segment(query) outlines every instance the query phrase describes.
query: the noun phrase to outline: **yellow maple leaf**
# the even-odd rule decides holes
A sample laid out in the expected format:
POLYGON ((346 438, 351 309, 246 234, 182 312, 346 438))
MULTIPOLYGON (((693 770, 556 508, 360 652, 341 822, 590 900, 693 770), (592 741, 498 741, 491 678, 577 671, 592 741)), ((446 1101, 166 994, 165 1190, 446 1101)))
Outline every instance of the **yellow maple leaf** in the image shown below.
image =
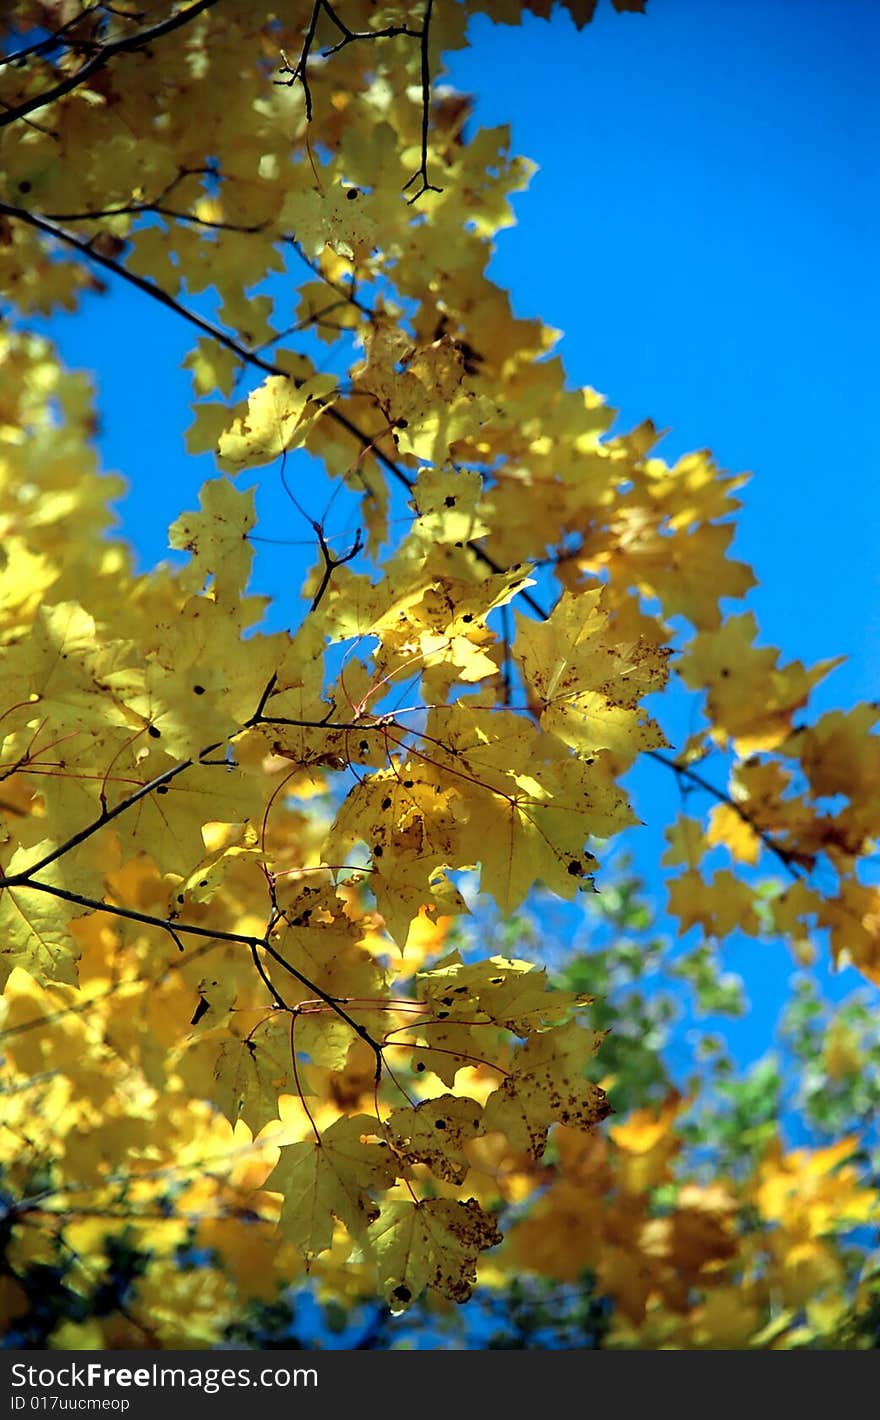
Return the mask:
POLYGON ((597 1050, 602 1038, 601 1034, 588 1031, 573 1021, 531 1037, 513 1057, 510 1069, 499 1088, 489 1096, 484 1111, 483 1126, 487 1133, 496 1129, 505 1134, 513 1147, 533 1154, 537 1160, 543 1154, 550 1122, 556 1122, 587 1130, 593 1128, 610 1112, 604 1092, 585 1078, 584 1069, 587 1061, 597 1050))
MULTIPOLYGON (((75 897, 101 898, 101 874, 87 863, 77 862, 69 855, 63 855, 33 876, 34 886, 25 881, 0 887, 0 988, 13 968, 21 967, 42 981, 75 982, 78 949, 69 929, 70 920, 92 910, 89 906, 76 904, 75 897), (64 899, 67 892, 74 895, 74 901, 64 899)), ((32 848, 16 848, 2 871, 8 879, 20 876, 55 851, 59 845, 43 840, 32 848)))
POLYGON ((598 590, 577 595, 565 592, 546 622, 535 622, 518 615, 518 631, 515 652, 521 665, 533 708, 544 728, 558 736, 584 756, 609 748, 629 762, 641 750, 659 747, 667 743, 658 726, 638 705, 643 696, 664 686, 667 676, 665 650, 649 642, 631 644, 617 643, 598 590))
POLYGON ((460 1185, 463 1181, 469 1164, 463 1148, 480 1132, 482 1110, 479 1103, 465 1096, 444 1095, 437 1098, 422 1101, 414 1108, 394 1110, 384 1122, 385 1136, 399 1159, 405 1163, 425 1163, 438 1178, 460 1185))
POLYGON ((282 1146, 280 1159, 265 1185, 282 1193, 283 1200, 279 1226, 285 1238, 294 1244, 307 1261, 332 1247, 335 1219, 344 1224, 352 1238, 361 1238, 369 1224, 380 1215, 372 1193, 387 1188, 395 1178, 396 1166, 393 1153, 384 1141, 368 1142, 377 1131, 377 1121, 364 1115, 339 1119, 319 1137, 282 1146))
POLYGON ((219 438, 218 451, 220 466, 232 473, 271 462, 303 442, 310 426, 321 414, 337 382, 333 376, 318 375, 300 384, 283 375, 272 375, 248 397, 247 412, 236 419, 219 438))
POLYGON ((436 1198, 417 1201, 391 1200, 384 1204, 368 1235, 369 1248, 376 1259, 380 1286, 393 1314, 402 1313, 428 1286, 456 1302, 466 1301, 476 1280, 476 1260, 479 1253, 500 1243, 501 1237, 494 1220, 474 1200, 460 1201, 436 1198))
POLYGON ((201 591, 207 579, 212 579, 215 599, 227 607, 234 607, 245 589, 250 575, 254 549, 247 537, 257 520, 254 504, 254 490, 240 491, 234 488, 226 478, 204 483, 200 495, 201 512, 184 513, 169 527, 169 543, 172 548, 190 552, 192 560, 183 577, 184 585, 193 592, 201 591))

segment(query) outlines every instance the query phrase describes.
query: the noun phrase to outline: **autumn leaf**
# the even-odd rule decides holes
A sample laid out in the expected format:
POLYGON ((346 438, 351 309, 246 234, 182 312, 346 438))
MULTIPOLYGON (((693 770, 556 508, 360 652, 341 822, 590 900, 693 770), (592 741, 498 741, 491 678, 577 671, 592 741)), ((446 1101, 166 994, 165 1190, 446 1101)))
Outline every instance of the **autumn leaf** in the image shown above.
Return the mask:
POLYGON ((183 515, 169 527, 169 543, 172 548, 185 550, 191 554, 192 561, 185 580, 190 590, 200 591, 207 577, 213 578, 214 597, 221 603, 234 606, 246 587, 250 574, 253 552, 247 536, 256 523, 253 489, 240 493, 225 478, 205 483, 200 496, 201 513, 183 515))
POLYGON ((483 1127, 486 1131, 499 1130, 505 1134, 513 1148, 529 1152, 538 1160, 543 1153, 550 1121, 588 1130, 592 1129, 609 1111, 604 1092, 585 1078, 584 1068, 599 1046, 602 1037, 571 1022, 530 1038, 516 1054, 502 1083, 488 1098, 483 1117, 483 1127))
POLYGON ((335 380, 328 376, 319 376, 298 385, 286 376, 270 376, 248 399, 247 412, 236 419, 220 437, 217 445, 221 466, 233 473, 273 461, 282 454, 302 443, 311 422, 320 417, 327 397, 335 387, 335 380))
MULTIPOLYGON (((867 1159, 877 1066, 870 1002, 838 1003, 833 1021, 805 984, 813 962, 858 969, 870 989, 880 981, 880 741, 877 706, 815 710, 834 656, 808 666, 765 644, 744 601, 758 574, 735 554, 747 474, 721 469, 706 448, 663 457, 662 410, 626 429, 602 394, 569 379, 559 332, 499 285, 491 254, 536 166, 511 150, 511 126, 480 127, 478 99, 439 83, 448 55, 482 41, 471 14, 513 25, 555 13, 549 0, 389 8, 295 4, 276 15, 247 0, 168 7, 11 3, 0 20, 0 295, 0 852, 0 1314, 15 1345, 119 1350, 260 1345, 305 1278, 331 1329, 365 1299, 378 1300, 376 1328, 429 1291, 437 1332, 480 1275, 498 1305, 515 1296, 518 1335, 546 1335, 572 1300, 579 1343, 638 1349, 861 1349, 871 1341, 878 1286, 861 1240, 878 1215, 867 1159), (736 1077, 714 1033, 691 1040, 687 979, 713 1008, 736 995, 713 939, 784 939, 800 970, 783 1032, 787 1102, 817 1147, 792 1151, 777 1137, 775 1066, 736 1077), (151 516, 169 489, 201 487, 171 511, 171 561, 154 565, 121 477, 101 470, 102 422, 151 447, 165 370, 181 358, 193 404, 180 416, 180 463, 163 458, 137 495, 151 516), (98 376, 65 368, 48 335, 95 296, 125 292, 118 365, 131 406, 121 420, 98 376), (664 892, 644 896, 623 861, 648 819, 666 836, 664 892), (159 306, 184 347, 150 346, 149 379, 125 356, 159 306), (681 960, 662 913, 667 901, 675 926, 699 940, 681 960), (705 1082, 686 1102, 671 1077, 674 1064, 705 1082)), ((602 12, 593 0, 563 6, 578 30, 602 12)), ((645 12, 646 0, 612 0, 611 11, 645 12)), ((586 86, 596 37, 582 35, 586 86)))
POLYGON ((497 1245, 501 1237, 494 1220, 472 1199, 463 1202, 445 1199, 428 1199, 416 1202, 406 1200, 386 1202, 369 1232, 369 1246, 376 1257, 380 1286, 393 1314, 403 1312, 429 1285, 453 1301, 467 1301, 476 1279, 476 1260, 479 1252, 497 1245))
POLYGON ((43 840, 31 849, 17 848, 2 871, 4 878, 13 879, 0 889, 0 974, 4 982, 13 967, 20 966, 40 980, 76 983, 77 945, 70 932, 70 920, 91 910, 90 906, 66 899, 64 893, 99 898, 102 890, 100 876, 94 868, 73 862, 64 856, 33 874, 33 886, 28 880, 32 867, 56 852, 59 845, 43 840))
POLYGON ((480 1132, 482 1111, 478 1103, 468 1098, 448 1095, 420 1102, 415 1108, 397 1109, 385 1121, 386 1138, 397 1155, 405 1163, 425 1163, 437 1177, 458 1184, 463 1183, 468 1165, 463 1147, 480 1132))
POLYGON ((380 1213, 373 1194, 388 1187, 397 1173, 394 1157, 385 1141, 369 1142, 376 1132, 376 1121, 362 1115, 339 1119, 317 1139, 282 1145, 280 1160, 267 1180, 267 1187, 283 1193, 280 1226, 283 1234, 308 1261, 332 1247, 336 1219, 343 1224, 353 1238, 360 1238, 380 1213))

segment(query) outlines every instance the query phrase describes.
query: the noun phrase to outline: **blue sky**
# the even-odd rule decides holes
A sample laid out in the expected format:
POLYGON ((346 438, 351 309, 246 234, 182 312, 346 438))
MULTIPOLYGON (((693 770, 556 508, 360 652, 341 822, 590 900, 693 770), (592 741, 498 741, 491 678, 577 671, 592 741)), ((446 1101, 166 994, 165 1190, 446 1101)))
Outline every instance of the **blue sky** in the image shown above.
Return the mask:
MULTIPOLYGON (((842 652, 849 658, 816 695, 819 708, 879 697, 880 591, 874 431, 878 369, 880 87, 876 82, 880 14, 874 0, 771 0, 744 6, 729 0, 650 0, 648 16, 614 14, 608 5, 581 35, 563 14, 511 30, 476 21, 471 51, 451 57, 451 81, 477 96, 476 120, 487 125, 513 121, 513 149, 539 162, 530 190, 516 199, 518 226, 500 235, 492 274, 512 290, 516 309, 564 330, 563 352, 573 383, 589 383, 607 395, 625 428, 648 416, 670 432, 660 451, 668 458, 707 445, 728 470, 753 470, 734 552, 754 565, 761 584, 750 598, 766 641, 807 662, 842 652)), ((128 475, 132 490, 122 506, 123 528, 145 566, 164 555, 166 524, 183 508, 192 508, 211 461, 186 459, 182 439, 191 379, 178 365, 193 341, 181 322, 135 293, 114 288, 74 320, 61 317, 50 326, 68 363, 97 372, 103 463, 128 475)), ((785 992, 791 964, 785 949, 733 943, 728 957, 752 981, 753 1014, 732 1036, 743 1058, 761 1052, 785 992)), ((662 826, 679 807, 672 777, 647 767, 637 779, 639 812, 656 825, 634 843, 638 863, 658 892, 662 826)), ((295 549, 268 549, 263 588, 291 594, 301 579, 295 549)))
MULTIPOLYGON (((519 314, 536 314, 564 331, 563 351, 572 382, 593 384, 618 411, 621 429, 648 417, 670 432, 659 450, 668 459, 706 445, 729 471, 751 471, 734 552, 754 566, 760 584, 750 597, 764 641, 808 662, 843 652, 848 661, 819 688, 814 704, 821 709, 880 696, 880 508, 873 426, 879 376, 880 88, 876 81, 880 12, 872 0, 766 0, 746 6, 697 0, 650 0, 647 15, 619 15, 602 6, 593 25, 578 35, 567 17, 526 21, 522 30, 475 24, 473 49, 455 59, 450 72, 457 86, 477 95, 476 118, 486 125, 512 120, 514 149, 535 159, 541 168, 516 203, 518 226, 500 235, 492 274, 512 291, 519 314)), ((788 991, 791 963, 786 947, 738 940, 728 944, 724 961, 746 977, 752 1011, 725 1031, 738 1057, 748 1060, 763 1051, 788 991)), ((675 787, 647 764, 634 780, 638 810, 651 826, 632 839, 636 862, 655 885, 660 828, 678 808, 675 787)), ((835 978, 821 970, 826 989, 836 997, 860 982, 851 970, 835 978)))
POLYGON ((493 274, 512 289, 517 307, 564 329, 564 355, 573 381, 595 385, 620 412, 621 427, 647 417, 671 431, 661 450, 667 458, 707 445, 730 470, 752 470, 737 550, 756 567, 761 585, 752 600, 767 638, 806 660, 846 651, 851 664, 828 685, 828 701, 878 696, 880 607, 880 503, 874 494, 878 458, 871 433, 880 365, 876 332, 880 315, 880 87, 877 83, 880 8, 871 0, 760 0, 747 6, 698 0, 650 0, 647 15, 616 15, 603 5, 593 25, 578 35, 561 13, 550 23, 527 19, 522 30, 475 24, 474 47, 451 66, 456 84, 478 95, 477 118, 488 125, 513 118, 514 147, 541 165, 528 192, 517 198, 518 227, 501 235, 493 274))

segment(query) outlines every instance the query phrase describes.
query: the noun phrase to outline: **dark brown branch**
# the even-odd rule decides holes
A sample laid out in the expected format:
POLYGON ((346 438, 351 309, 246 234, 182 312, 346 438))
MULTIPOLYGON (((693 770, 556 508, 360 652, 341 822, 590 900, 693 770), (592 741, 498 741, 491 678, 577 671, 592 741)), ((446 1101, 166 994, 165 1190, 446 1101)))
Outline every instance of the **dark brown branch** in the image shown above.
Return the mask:
POLYGON ((310 608, 311 613, 315 611, 323 598, 335 569, 353 560, 362 549, 362 530, 357 529, 354 541, 348 551, 338 558, 330 551, 322 528, 319 523, 314 523, 313 528, 319 540, 320 549, 324 564, 321 582, 313 598, 310 608))
MULTIPOLYGON (((115 903, 104 901, 53 884, 16 876, 8 878, 0 877, 0 888, 16 887, 23 890, 34 891, 49 895, 92 912, 99 912, 167 932, 171 925, 178 934, 246 946, 267 946, 262 938, 231 932, 221 929, 174 921, 115 903)), ((311 990, 314 985, 302 977, 302 984, 311 990)), ((270 954, 281 956, 271 949, 270 954)))
POLYGON ((281 85, 291 88, 298 82, 302 84, 305 102, 307 123, 311 122, 313 115, 312 95, 308 79, 308 66, 319 20, 323 11, 343 37, 337 43, 322 51, 321 58, 328 58, 338 53, 348 45, 358 41, 388 39, 406 35, 417 39, 421 32, 410 29, 406 24, 390 25, 382 29, 362 31, 353 31, 344 23, 328 0, 316 0, 311 13, 299 58, 293 65, 281 49, 282 65, 278 68, 283 77, 272 81, 277 85, 281 85))
MULTIPOLYGON (((101 814, 43 858, 18 874, 0 877, 0 887, 27 886, 33 874, 41 871, 60 859, 150 794, 165 786, 195 763, 196 759, 188 759, 178 763, 139 788, 110 810, 102 810, 101 814)), ((203 752, 208 753, 219 747, 219 742, 203 752)))
POLYGON ((362 1024, 356 1021, 344 1008, 344 1001, 332 996, 316 983, 292 966, 280 952, 272 946, 267 937, 260 937, 177 921, 172 922, 166 918, 90 897, 52 884, 37 881, 31 878, 19 883, 18 878, 9 879, 0 877, 0 887, 18 886, 24 890, 40 892, 95 913, 101 913, 168 932, 171 928, 180 935, 245 946, 254 951, 263 950, 302 986, 320 1000, 351 1028, 373 1051, 377 1060, 377 1069, 381 1069, 382 1059, 381 1047, 362 1024))
POLYGON ((503 657, 502 664, 502 682, 503 704, 509 708, 512 704, 512 694, 513 690, 512 677, 512 645, 513 637, 509 605, 505 604, 501 608, 503 657))
MULTIPOLYGON (((40 57, 57 48, 80 46, 84 44, 94 45, 95 41, 85 41, 75 38, 69 41, 65 35, 84 20, 89 18, 88 12, 82 11, 69 19, 47 37, 10 54, 0 58, 0 68, 14 66, 21 67, 27 60, 40 57)), ((93 15, 98 13, 93 11, 93 15)))
POLYGON ((277 85, 294 86, 298 79, 302 84, 305 103, 307 123, 311 122, 313 112, 311 92, 308 81, 307 69, 309 56, 322 6, 322 0, 317 0, 311 15, 299 59, 295 65, 291 66, 285 52, 281 49, 282 65, 279 71, 287 77, 273 81, 277 85))
POLYGON ((206 745, 194 756, 180 761, 128 795, 110 810, 104 807, 97 817, 40 860, 18 874, 0 878, 0 886, 25 886, 31 881, 32 876, 54 863, 133 807, 144 798, 166 786, 181 774, 198 763, 211 763, 224 767, 226 760, 211 761, 206 758, 216 750, 227 744, 245 729, 252 728, 263 721, 263 711, 278 677, 274 672, 262 693, 256 712, 240 727, 224 739, 206 745))
POLYGON ((361 732, 371 730, 387 730, 387 721, 381 717, 377 717, 374 721, 367 722, 360 720, 344 722, 327 719, 317 722, 313 720, 279 716, 264 716, 260 719, 259 724, 270 726, 284 726, 309 729, 325 729, 329 731, 361 732))
MULTIPOLYGON (((262 968, 257 952, 262 949, 301 984, 334 1011, 373 1051, 376 1057, 376 1079, 380 1078, 382 1062, 381 1047, 365 1028, 345 1011, 343 1004, 289 964, 281 953, 271 946, 268 937, 272 923, 263 938, 190 924, 91 898, 56 885, 37 881, 34 875, 57 861, 150 794, 165 786, 197 762, 205 762, 207 756, 234 738, 242 730, 237 730, 225 739, 214 742, 201 750, 198 756, 181 761, 139 788, 110 810, 105 809, 93 820, 44 857, 18 874, 6 875, 0 873, 0 890, 12 888, 42 892, 75 905, 154 927, 169 934, 180 950, 184 950, 181 935, 246 945, 250 950, 262 978, 280 1007, 288 1009, 262 968)), ((263 690, 256 711, 240 728, 247 729, 268 722, 263 713, 277 682, 277 673, 273 673, 263 690)), ((312 722, 312 728, 322 728, 321 722, 312 722)), ((330 560, 330 570, 341 562, 330 560)))
POLYGON ((29 114, 54 102, 87 81, 120 54, 136 52, 184 26, 201 13, 217 4, 220 0, 195 0, 187 9, 179 11, 148 29, 111 41, 104 45, 74 73, 67 76, 48 89, 23 101, 0 116, 0 128, 25 117, 29 114))
POLYGON ((324 272, 319 263, 308 256, 294 235, 285 235, 280 239, 292 248, 310 270, 333 291, 337 294, 346 302, 352 305, 371 321, 376 317, 373 309, 359 300, 352 284, 351 289, 341 286, 335 282, 324 272))
POLYGON ((340 326, 326 319, 327 316, 350 304, 345 298, 340 298, 308 316, 304 317, 271 337, 254 348, 254 354, 259 352, 294 334, 298 334, 313 327, 333 330, 343 334, 350 333, 349 327, 340 326))
POLYGON ((48 220, 24 209, 0 201, 0 213, 25 223, 62 244, 70 247, 91 261, 125 280, 142 292, 166 307, 237 356, 268 374, 286 374, 282 370, 249 351, 220 328, 182 305, 154 282, 131 271, 112 258, 92 248, 88 241, 79 238, 48 220))
POLYGON ((756 835, 764 845, 780 862, 793 879, 800 881, 801 875, 797 868, 807 866, 802 856, 779 845, 766 830, 761 828, 732 796, 719 789, 691 767, 669 758, 657 750, 646 750, 647 756, 673 772, 679 780, 685 780, 736 812, 740 818, 756 835))
POLYGON ((224 231, 241 234, 257 234, 265 229, 266 224, 241 225, 199 217, 195 214, 184 212, 169 208, 159 203, 142 202, 128 204, 96 211, 84 211, 69 213, 48 213, 44 214, 47 219, 54 222, 70 222, 97 221, 117 216, 154 214, 175 220, 188 223, 212 230, 224 231))
POLYGON ((252 944, 250 948, 253 963, 260 977, 278 1008, 291 1013, 292 1008, 286 1003, 266 972, 260 959, 257 947, 252 944))
POLYGON ((250 721, 246 722, 246 728, 254 727, 262 721, 265 708, 277 682, 277 672, 273 672, 266 685, 261 695, 260 701, 254 715, 250 721))
POLYGON ((431 83, 429 45, 433 0, 426 0, 423 24, 420 34, 421 68, 421 101, 422 105, 421 126, 421 162, 417 170, 404 186, 404 192, 420 177, 422 185, 409 200, 411 206, 427 191, 442 192, 442 189, 430 183, 428 176, 428 138, 429 132, 431 83))
POLYGON ((342 39, 334 45, 322 51, 322 57, 327 58, 333 56, 351 43, 362 40, 372 40, 405 36, 420 38, 420 31, 411 29, 406 24, 390 25, 382 29, 361 31, 353 31, 344 23, 328 0, 322 0, 321 7, 342 35, 342 39))

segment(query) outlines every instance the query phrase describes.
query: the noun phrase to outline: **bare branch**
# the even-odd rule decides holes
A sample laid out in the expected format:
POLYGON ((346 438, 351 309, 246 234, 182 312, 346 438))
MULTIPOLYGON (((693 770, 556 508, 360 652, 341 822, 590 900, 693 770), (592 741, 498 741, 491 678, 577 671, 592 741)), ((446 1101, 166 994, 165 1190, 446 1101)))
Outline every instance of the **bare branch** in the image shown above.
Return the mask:
POLYGON ((21 67, 30 59, 38 58, 66 45, 93 43, 79 39, 67 40, 66 35, 84 20, 89 18, 88 12, 81 12, 74 15, 47 37, 10 54, 0 58, 0 68, 12 66, 21 67))
POLYGON ((354 559, 360 551, 363 545, 361 529, 357 529, 354 541, 348 551, 340 557, 335 557, 328 546, 323 529, 319 523, 314 523, 314 530, 318 538, 321 552, 324 563, 322 578, 311 604, 310 611, 314 612, 320 603, 326 591, 335 568, 342 566, 354 559))
POLYGON ((405 192, 417 179, 421 178, 421 186, 409 200, 411 206, 427 191, 442 192, 442 189, 430 183, 428 176, 428 139, 429 131, 431 82, 429 48, 433 0, 426 0, 423 25, 420 34, 421 64, 422 113, 421 126, 421 160, 419 168, 403 187, 405 192))
POLYGON ((194 758, 179 762, 129 795, 112 809, 104 811, 82 829, 72 835, 54 850, 18 874, 0 877, 0 887, 24 886, 29 884, 33 875, 57 861, 149 795, 164 787, 195 763, 194 758))
POLYGON ((351 304, 365 316, 372 321, 375 317, 375 313, 372 308, 361 302, 358 298, 353 283, 351 288, 346 288, 333 281, 323 270, 319 262, 309 257, 293 235, 285 235, 280 239, 292 248, 309 269, 333 291, 339 295, 342 299, 351 304))
POLYGON ((148 796, 164 788, 182 773, 199 763, 226 766, 226 760, 211 760, 207 757, 221 747, 228 744, 241 732, 264 722, 263 711, 277 680, 277 674, 273 673, 262 693, 256 711, 241 727, 225 738, 205 746, 194 756, 180 761, 135 790, 111 809, 104 807, 97 817, 40 860, 18 874, 0 877, 0 887, 25 886, 29 884, 33 876, 61 858, 148 796))
POLYGON ((291 66, 285 52, 281 50, 283 64, 279 71, 286 77, 273 81, 277 85, 284 85, 290 88, 299 80, 302 84, 304 94, 307 122, 311 122, 313 111, 311 94, 307 73, 308 60, 322 6, 322 0, 316 0, 309 22, 299 59, 295 65, 291 66))
POLYGON ((155 283, 131 271, 114 259, 93 248, 88 241, 75 236, 47 219, 23 209, 0 201, 0 214, 19 220, 63 244, 69 246, 91 261, 118 276, 163 305, 229 350, 240 359, 261 369, 268 374, 282 374, 286 373, 247 349, 217 326, 185 307, 155 283))
POLYGON ((257 972, 277 1006, 281 1009, 289 1012, 293 1010, 285 1001, 272 982, 261 962, 257 946, 252 944, 250 948, 253 962, 257 972))
POLYGON ((323 0, 322 8, 342 35, 342 39, 334 45, 322 52, 322 57, 331 57, 352 42, 406 36, 419 39, 421 32, 410 28, 405 24, 387 26, 382 29, 362 31, 353 31, 344 23, 328 0, 323 0))
POLYGON ((363 40, 371 41, 407 36, 419 39, 422 32, 410 29, 406 24, 390 25, 380 29, 361 31, 353 31, 343 22, 334 8, 327 0, 316 0, 312 10, 299 57, 295 64, 291 64, 285 52, 281 49, 282 65, 278 68, 283 77, 272 81, 277 85, 281 85, 291 88, 298 82, 302 84, 305 102, 307 123, 311 122, 313 115, 312 95, 308 79, 308 66, 319 20, 323 12, 343 36, 337 43, 322 51, 321 58, 330 58, 352 43, 363 40))

